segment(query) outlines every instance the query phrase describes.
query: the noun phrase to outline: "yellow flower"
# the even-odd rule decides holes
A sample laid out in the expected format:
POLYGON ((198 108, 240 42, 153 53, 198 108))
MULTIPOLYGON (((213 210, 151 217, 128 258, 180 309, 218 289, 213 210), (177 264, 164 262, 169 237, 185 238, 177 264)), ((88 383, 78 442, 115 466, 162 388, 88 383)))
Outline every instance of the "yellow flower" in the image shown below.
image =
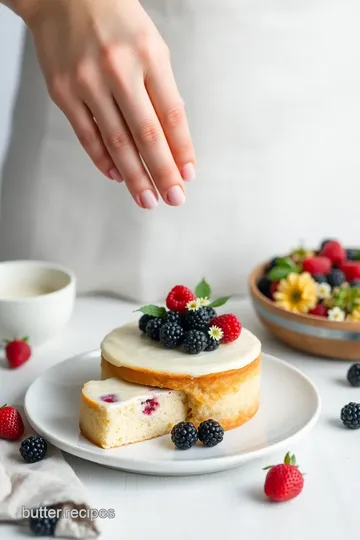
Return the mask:
POLYGON ((347 315, 346 319, 347 321, 356 322, 360 322, 360 305, 354 309, 351 314, 347 315))
POLYGON ((291 273, 285 278, 280 281, 278 288, 274 295, 275 304, 280 308, 297 313, 307 313, 308 311, 316 306, 318 297, 317 290, 317 283, 313 279, 309 273, 305 272, 300 274, 291 273))

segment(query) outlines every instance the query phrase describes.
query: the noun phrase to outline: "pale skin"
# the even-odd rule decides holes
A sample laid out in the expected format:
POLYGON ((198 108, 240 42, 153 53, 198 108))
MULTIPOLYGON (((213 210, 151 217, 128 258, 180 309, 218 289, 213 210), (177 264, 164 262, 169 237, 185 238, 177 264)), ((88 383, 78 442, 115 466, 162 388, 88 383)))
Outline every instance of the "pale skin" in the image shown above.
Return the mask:
POLYGON ((185 181, 195 179, 195 155, 183 101, 179 93, 172 70, 169 51, 158 31, 138 0, 22 0, 0 0, 23 18, 32 33, 39 60, 51 98, 67 117, 82 146, 98 169, 109 179, 125 183, 135 202, 142 208, 152 209, 157 206, 160 197, 170 206, 180 206, 185 200, 185 181))

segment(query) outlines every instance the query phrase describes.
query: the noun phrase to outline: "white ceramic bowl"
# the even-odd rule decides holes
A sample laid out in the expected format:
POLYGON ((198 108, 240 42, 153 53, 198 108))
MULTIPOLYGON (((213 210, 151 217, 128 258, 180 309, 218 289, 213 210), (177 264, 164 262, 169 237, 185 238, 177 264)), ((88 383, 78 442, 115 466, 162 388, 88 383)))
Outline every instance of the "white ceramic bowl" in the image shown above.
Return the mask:
POLYGON ((0 263, 0 338, 5 339, 28 336, 30 345, 41 345, 55 336, 68 322, 73 310, 76 293, 76 279, 72 271, 54 263, 35 261, 21 260, 17 261, 8 261, 0 263))

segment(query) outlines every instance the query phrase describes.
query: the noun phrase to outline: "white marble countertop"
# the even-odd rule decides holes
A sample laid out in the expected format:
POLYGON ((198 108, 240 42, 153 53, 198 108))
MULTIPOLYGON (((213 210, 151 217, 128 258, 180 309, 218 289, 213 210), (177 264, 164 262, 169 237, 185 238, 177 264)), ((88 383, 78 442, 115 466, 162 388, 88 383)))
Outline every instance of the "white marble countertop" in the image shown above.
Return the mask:
MULTIPOLYGON (((238 469, 212 475, 180 478, 143 476, 115 471, 68 455, 64 456, 90 491, 93 508, 115 508, 116 518, 102 521, 102 540, 111 540, 117 537, 127 540, 139 540, 145 538, 152 540, 183 540, 187 538, 214 540, 225 538, 260 540, 267 538, 274 540, 359 540, 358 505, 360 498, 360 432, 343 429, 339 419, 342 405, 360 398, 360 391, 346 385, 346 373, 349 363, 316 359, 291 350, 271 338, 259 323, 248 301, 244 300, 233 304, 232 311, 238 314, 243 323, 261 339, 264 351, 274 354, 303 370, 317 384, 322 400, 322 414, 318 424, 308 437, 289 450, 295 453, 302 470, 306 472, 304 491, 299 497, 287 503, 272 504, 264 500, 263 493, 264 472, 261 467, 269 464, 269 460, 255 462, 238 469)), ((44 369, 74 354, 97 348, 101 339, 112 327, 124 323, 131 315, 133 306, 112 298, 78 298, 72 321, 61 336, 35 353, 30 361, 20 369, 11 372, 0 360, 0 402, 5 403, 21 402, 28 386, 44 369)), ((30 536, 19 526, 0 525, 0 537, 5 540, 14 540, 30 536)), ((272 461, 280 461, 284 455, 274 455, 272 461)))

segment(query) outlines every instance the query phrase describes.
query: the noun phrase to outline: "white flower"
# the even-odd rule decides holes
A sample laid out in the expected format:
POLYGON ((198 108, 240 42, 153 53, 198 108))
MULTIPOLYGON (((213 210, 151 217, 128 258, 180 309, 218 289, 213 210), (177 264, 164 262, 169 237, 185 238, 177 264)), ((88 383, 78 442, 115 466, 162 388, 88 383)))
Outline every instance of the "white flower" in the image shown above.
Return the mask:
POLYGON ((334 308, 328 311, 328 319, 334 321, 344 321, 345 319, 345 312, 338 307, 334 307, 334 308))
POLYGON ((208 333, 211 338, 217 341, 220 341, 223 337, 224 333, 222 329, 219 327, 214 325, 209 328, 208 333))
POLYGON ((208 297, 201 297, 203 298, 198 298, 199 301, 201 306, 206 306, 210 304, 210 301, 208 297))
POLYGON ((186 304, 186 308, 190 311, 195 311, 201 307, 200 300, 201 299, 197 298, 194 300, 190 301, 186 304))
POLYGON ((317 286, 317 293, 319 298, 322 299, 326 299, 330 298, 331 294, 331 287, 328 283, 324 282, 325 283, 318 283, 317 286))

